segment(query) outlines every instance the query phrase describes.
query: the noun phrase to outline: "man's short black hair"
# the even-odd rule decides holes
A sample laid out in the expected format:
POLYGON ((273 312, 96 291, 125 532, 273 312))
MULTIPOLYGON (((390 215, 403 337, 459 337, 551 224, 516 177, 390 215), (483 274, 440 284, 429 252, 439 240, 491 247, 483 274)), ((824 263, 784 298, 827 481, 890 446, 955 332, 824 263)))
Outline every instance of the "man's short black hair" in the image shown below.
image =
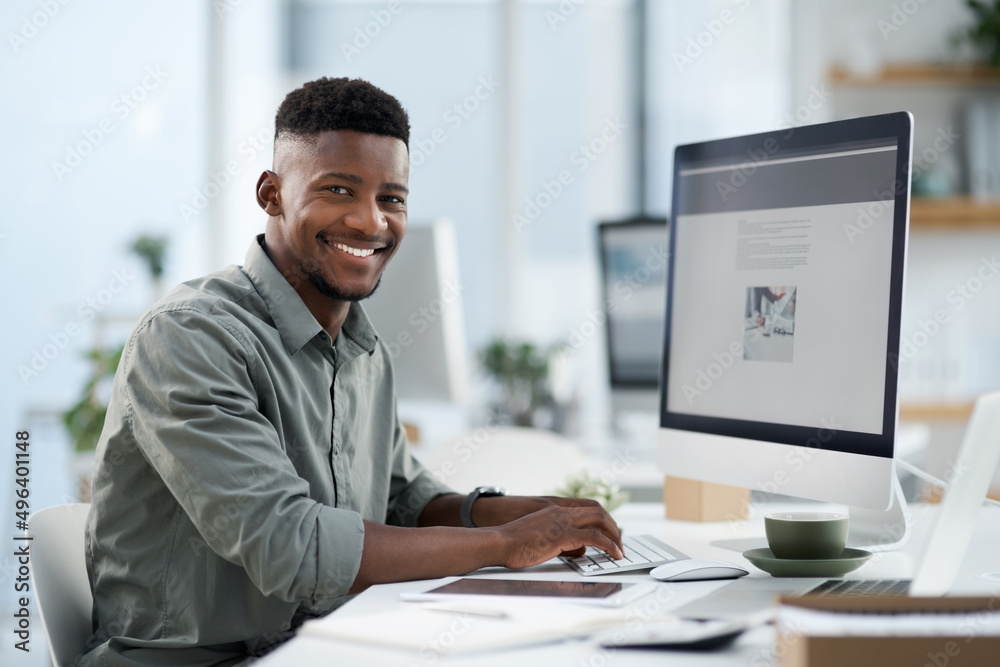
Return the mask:
POLYGON ((410 126, 407 113, 396 98, 368 82, 361 79, 323 77, 305 84, 300 88, 289 93, 278 109, 275 120, 275 138, 279 139, 286 135, 307 136, 334 130, 351 130, 399 138, 408 146, 410 126))

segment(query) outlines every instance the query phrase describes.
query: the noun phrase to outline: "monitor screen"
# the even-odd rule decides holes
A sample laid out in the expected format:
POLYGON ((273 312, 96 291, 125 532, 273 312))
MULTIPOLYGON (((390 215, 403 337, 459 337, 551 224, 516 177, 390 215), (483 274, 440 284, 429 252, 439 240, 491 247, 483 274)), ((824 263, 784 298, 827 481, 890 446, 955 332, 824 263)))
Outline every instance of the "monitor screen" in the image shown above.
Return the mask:
POLYGON ((657 389, 660 374, 666 292, 667 242, 667 222, 665 218, 641 218, 618 222, 604 222, 599 225, 599 239, 602 273, 602 288, 606 314, 607 352, 611 384, 613 388, 657 389))
POLYGON ((909 115, 899 113, 678 147, 675 160, 673 217, 661 403, 661 427, 787 444, 817 443, 824 449, 891 458, 896 416, 896 383, 908 195, 909 115))

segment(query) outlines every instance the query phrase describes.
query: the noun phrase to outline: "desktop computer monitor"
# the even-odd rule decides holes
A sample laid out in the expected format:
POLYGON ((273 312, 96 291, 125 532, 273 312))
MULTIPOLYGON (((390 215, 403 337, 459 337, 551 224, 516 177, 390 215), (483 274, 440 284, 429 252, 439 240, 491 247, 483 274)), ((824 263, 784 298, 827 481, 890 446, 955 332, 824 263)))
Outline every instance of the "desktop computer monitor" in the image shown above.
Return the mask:
POLYGON ((667 245, 667 222, 665 218, 640 217, 622 221, 603 222, 598 225, 598 240, 600 256, 602 301, 605 308, 606 349, 613 411, 616 415, 623 412, 646 412, 655 416, 658 406, 666 285, 667 245))
POLYGON ((395 374, 397 396, 401 402, 426 402, 463 403, 468 397, 468 369, 462 307, 462 289, 459 274, 457 246, 453 224, 446 218, 427 224, 411 223, 400 247, 386 269, 379 287, 374 295, 362 305, 379 336, 387 346, 395 374))
MULTIPOLYGON (((893 460, 897 413, 897 368, 908 222, 912 116, 901 112, 681 146, 675 154, 661 393, 658 462, 667 474, 881 511, 892 507, 897 486, 893 460)), ((906 527, 883 521, 888 531, 901 532, 906 527)), ((852 512, 852 530, 865 531, 852 512)), ((876 540, 874 533, 853 543, 876 540)))

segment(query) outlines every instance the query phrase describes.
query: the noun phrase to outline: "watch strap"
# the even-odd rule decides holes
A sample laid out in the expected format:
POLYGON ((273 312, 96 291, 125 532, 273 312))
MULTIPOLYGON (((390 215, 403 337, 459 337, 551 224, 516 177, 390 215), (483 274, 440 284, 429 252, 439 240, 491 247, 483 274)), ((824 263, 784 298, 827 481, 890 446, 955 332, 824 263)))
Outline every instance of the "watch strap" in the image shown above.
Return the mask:
POLYGON ((481 497, 489 497, 506 496, 507 492, 504 488, 497 486, 480 486, 475 489, 466 496, 462 503, 460 513, 462 523, 465 527, 472 528, 477 527, 473 521, 471 515, 473 504, 481 497))

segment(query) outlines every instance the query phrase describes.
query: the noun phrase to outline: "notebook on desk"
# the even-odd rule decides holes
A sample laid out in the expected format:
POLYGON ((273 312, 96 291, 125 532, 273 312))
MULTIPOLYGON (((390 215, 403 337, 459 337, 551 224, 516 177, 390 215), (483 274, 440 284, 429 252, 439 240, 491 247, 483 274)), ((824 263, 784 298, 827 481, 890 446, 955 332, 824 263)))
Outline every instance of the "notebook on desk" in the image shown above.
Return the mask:
POLYGON ((944 596, 954 584, 971 538, 976 520, 1000 457, 1000 391, 981 396, 977 401, 954 465, 954 473, 941 502, 939 513, 913 580, 853 580, 787 579, 748 577, 734 582, 675 611, 679 616, 691 618, 734 618, 757 612, 771 606, 778 595, 802 595, 815 593, 837 594, 836 588, 843 586, 843 594, 864 595, 867 589, 893 589, 894 593, 915 596, 944 596))

